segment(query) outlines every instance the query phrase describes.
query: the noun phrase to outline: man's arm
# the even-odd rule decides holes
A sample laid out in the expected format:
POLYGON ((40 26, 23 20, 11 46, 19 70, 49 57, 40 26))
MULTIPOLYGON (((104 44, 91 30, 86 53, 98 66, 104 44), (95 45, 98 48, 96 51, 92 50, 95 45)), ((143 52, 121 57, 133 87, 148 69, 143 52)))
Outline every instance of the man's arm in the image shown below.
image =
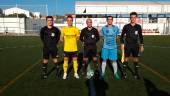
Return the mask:
POLYGON ((44 28, 41 28, 40 33, 40 37, 42 42, 44 42, 44 28))
POLYGON ((124 50, 124 36, 126 32, 125 26, 124 25, 122 32, 120 36, 121 49, 122 50, 124 50))
POLYGON ((140 44, 140 52, 143 52, 144 50, 144 45, 143 40, 142 29, 140 25, 139 29, 139 33, 137 34, 139 34, 140 44))
POLYGON ((99 33, 100 33, 101 39, 103 44, 104 40, 104 27, 102 27, 102 28, 99 33))
POLYGON ((120 29, 117 27, 116 39, 119 39, 120 38, 119 34, 120 36, 120 29))
POLYGON ((98 30, 96 28, 96 33, 95 31, 96 37, 96 42, 98 42, 100 38, 98 30))
POLYGON ((57 27, 56 34, 56 43, 58 43, 59 42, 61 33, 59 29, 57 27))
POLYGON ((80 38, 81 42, 84 42, 84 31, 82 30, 80 34, 80 38))
POLYGON ((76 28, 76 39, 79 40, 80 36, 80 32, 78 28, 76 28))
POLYGON ((143 41, 142 29, 140 25, 139 29, 139 33, 137 34, 139 34, 140 44, 144 44, 143 41))
POLYGON ((64 40, 64 29, 62 27, 61 32, 60 41, 63 42, 64 40))

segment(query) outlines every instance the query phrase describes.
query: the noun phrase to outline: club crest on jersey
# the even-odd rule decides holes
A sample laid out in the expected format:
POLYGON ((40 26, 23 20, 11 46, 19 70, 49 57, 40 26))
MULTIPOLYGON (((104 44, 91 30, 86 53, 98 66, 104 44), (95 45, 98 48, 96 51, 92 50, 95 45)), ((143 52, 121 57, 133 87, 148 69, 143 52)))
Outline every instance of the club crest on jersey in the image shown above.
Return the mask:
POLYGON ((94 35, 90 36, 93 38, 96 36, 94 35))
POLYGON ((51 36, 54 37, 55 35, 55 33, 51 33, 51 36))
POLYGON ((138 35, 138 31, 135 31, 135 35, 138 35))

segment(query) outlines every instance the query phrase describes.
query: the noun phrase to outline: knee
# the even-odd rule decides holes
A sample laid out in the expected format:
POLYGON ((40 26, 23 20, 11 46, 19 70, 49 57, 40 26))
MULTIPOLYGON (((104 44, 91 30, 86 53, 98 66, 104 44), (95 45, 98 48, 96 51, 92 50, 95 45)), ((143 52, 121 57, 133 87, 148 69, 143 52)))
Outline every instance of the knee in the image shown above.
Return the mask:
POLYGON ((133 62, 134 62, 138 63, 139 61, 139 60, 136 56, 133 60, 133 62))
POLYGON ((97 57, 93 57, 93 62, 97 62, 98 60, 98 58, 97 57))
POLYGON ((129 58, 130 57, 125 57, 124 61, 127 62, 128 62, 129 58))
POLYGON ((86 62, 88 61, 88 58, 83 58, 83 61, 86 62))
POLYGON ((48 62, 48 60, 47 59, 43 59, 42 62, 43 64, 47 64, 48 62))
POLYGON ((68 58, 66 57, 64 57, 64 61, 68 61, 68 58))
POLYGON ((77 57, 73 57, 73 61, 77 61, 77 57))
POLYGON ((55 63, 55 65, 58 61, 56 57, 54 60, 53 58, 53 63, 55 63))

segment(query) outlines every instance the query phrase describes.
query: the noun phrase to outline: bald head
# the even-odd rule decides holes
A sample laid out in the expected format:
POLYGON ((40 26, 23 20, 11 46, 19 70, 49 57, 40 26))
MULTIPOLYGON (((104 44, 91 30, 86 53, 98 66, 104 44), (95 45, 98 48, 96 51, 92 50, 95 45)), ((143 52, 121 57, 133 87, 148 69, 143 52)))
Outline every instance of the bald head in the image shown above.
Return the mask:
POLYGON ((88 18, 86 21, 87 27, 90 28, 92 27, 92 19, 88 18))

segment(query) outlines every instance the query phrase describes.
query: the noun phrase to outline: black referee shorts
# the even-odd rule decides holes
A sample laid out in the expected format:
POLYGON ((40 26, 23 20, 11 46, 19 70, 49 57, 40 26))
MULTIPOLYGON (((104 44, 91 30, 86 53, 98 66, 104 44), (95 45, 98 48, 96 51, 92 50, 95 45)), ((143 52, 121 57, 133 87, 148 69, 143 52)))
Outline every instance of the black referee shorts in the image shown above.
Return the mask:
POLYGON ((58 50, 57 47, 53 47, 49 48, 45 47, 43 49, 43 59, 49 59, 50 55, 52 58, 57 58, 58 52, 57 54, 58 50))
POLYGON ((90 58, 98 56, 97 55, 97 48, 96 47, 90 48, 84 47, 84 57, 86 58, 90 58))
POLYGON ((125 47, 125 57, 130 57, 132 55, 134 57, 138 57, 139 55, 138 56, 139 52, 139 44, 126 44, 125 47))
POLYGON ((73 58, 73 57, 77 57, 78 55, 78 51, 69 52, 65 51, 64 52, 64 57, 73 58))

